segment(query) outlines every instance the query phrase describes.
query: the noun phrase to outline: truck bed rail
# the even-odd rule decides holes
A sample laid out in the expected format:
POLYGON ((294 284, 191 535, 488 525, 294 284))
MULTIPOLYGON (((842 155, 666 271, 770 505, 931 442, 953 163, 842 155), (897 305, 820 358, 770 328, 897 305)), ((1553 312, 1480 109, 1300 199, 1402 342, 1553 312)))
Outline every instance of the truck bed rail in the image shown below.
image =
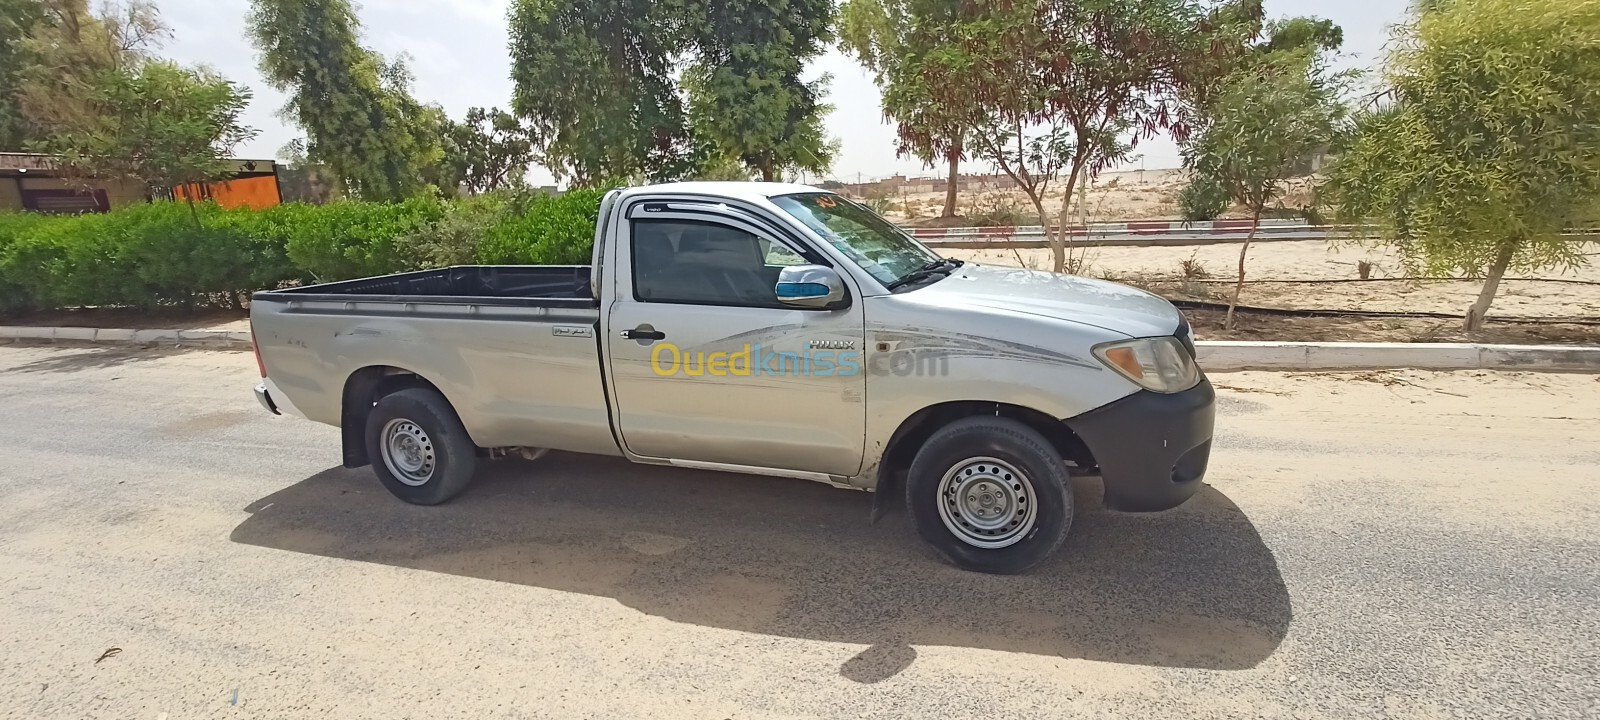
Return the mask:
POLYGON ((456 266, 253 293, 252 299, 270 301, 304 301, 490 305, 559 308, 597 308, 591 287, 591 268, 587 266, 529 266, 456 266))

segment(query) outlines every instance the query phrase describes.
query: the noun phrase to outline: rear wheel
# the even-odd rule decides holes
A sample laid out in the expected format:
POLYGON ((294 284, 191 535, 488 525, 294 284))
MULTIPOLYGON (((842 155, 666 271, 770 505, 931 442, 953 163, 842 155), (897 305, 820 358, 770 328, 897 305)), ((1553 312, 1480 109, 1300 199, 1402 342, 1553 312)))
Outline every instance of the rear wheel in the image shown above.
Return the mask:
POLYGON ((368 415, 366 429, 368 452, 376 475, 390 492, 406 502, 422 505, 435 505, 452 499, 466 488, 476 471, 476 449, 453 409, 441 394, 429 388, 409 388, 386 396, 379 400, 368 415))
POLYGON ((1007 418, 985 416, 961 419, 934 433, 924 444, 912 464, 907 483, 908 505, 914 526, 922 538, 958 567, 979 572, 1010 574, 1025 572, 1049 558, 1064 542, 1072 521, 1073 507, 1069 477, 1062 458, 1042 435, 1021 423, 1007 418))

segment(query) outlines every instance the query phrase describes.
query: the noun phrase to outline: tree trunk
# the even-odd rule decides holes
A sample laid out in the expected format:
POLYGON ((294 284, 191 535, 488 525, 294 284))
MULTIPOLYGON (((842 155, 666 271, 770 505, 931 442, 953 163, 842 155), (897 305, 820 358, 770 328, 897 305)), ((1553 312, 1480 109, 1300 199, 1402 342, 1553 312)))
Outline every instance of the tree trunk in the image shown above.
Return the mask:
POLYGON ((1049 219, 1041 199, 1030 191, 1029 197, 1036 209, 1037 214, 1048 240, 1052 254, 1052 271, 1058 273, 1065 272, 1066 259, 1064 237, 1060 234, 1050 234, 1049 229, 1049 219))
POLYGON ((775 169, 770 161, 763 161, 760 166, 760 170, 763 182, 776 182, 777 180, 775 169))
POLYGON ((1468 310, 1464 322, 1463 329, 1468 332, 1475 332, 1481 330, 1488 311, 1517 247, 1516 243, 1508 241, 1499 251, 1490 267, 1482 289, 1478 298, 1468 310))
POLYGON ((186 198, 189 209, 196 228, 203 228, 200 218, 199 218, 192 194, 188 194, 186 198))
POLYGON ((1235 312, 1241 295, 1246 273, 1246 257, 1252 242, 1258 231, 1260 219, 1262 212, 1261 208, 1255 208, 1253 215, 1251 229, 1241 249, 1238 262, 1238 274, 1233 294, 1225 318, 1225 330, 1233 330, 1235 322, 1235 312))
POLYGON ((1068 178, 1059 215, 1057 232, 1052 237, 1047 222, 1044 231, 1051 238, 1052 248, 1058 243, 1062 249, 1061 256, 1058 262, 1060 266, 1055 272, 1064 272, 1066 263, 1065 252, 1066 243, 1069 235, 1071 202, 1082 173, 1083 163, 1077 159, 1082 157, 1082 152, 1080 148, 1079 154, 1075 156, 1072 170, 1068 178))
POLYGON ((947 153, 948 166, 949 167, 945 202, 941 217, 946 218, 956 217, 960 157, 962 153, 962 147, 958 144, 947 153))

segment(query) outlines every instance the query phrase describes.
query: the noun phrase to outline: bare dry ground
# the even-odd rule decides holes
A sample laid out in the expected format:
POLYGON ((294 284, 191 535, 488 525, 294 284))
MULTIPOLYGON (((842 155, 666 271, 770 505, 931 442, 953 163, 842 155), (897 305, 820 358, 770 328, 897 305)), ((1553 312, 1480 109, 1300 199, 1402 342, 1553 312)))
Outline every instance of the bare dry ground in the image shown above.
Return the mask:
MULTIPOLYGON (((1249 252, 1246 265, 1247 284, 1241 298, 1242 305, 1303 310, 1321 309, 1460 314, 1475 300, 1482 284, 1478 281, 1410 281, 1398 257, 1390 251, 1316 241, 1256 242, 1249 252), (1362 262, 1370 263, 1373 282, 1356 282, 1362 262), (1326 282, 1274 282, 1285 280, 1309 280, 1326 282)), ((1468 336, 1459 331, 1459 319, 1408 319, 1290 318, 1260 315, 1245 316, 1236 332, 1223 331, 1210 312, 1196 311, 1197 328, 1204 339, 1371 341, 1600 342, 1600 325, 1494 323, 1483 333, 1468 336)), ((1240 243, 1185 247, 1109 247, 1077 250, 1087 265, 1082 274, 1145 287, 1172 299, 1226 303, 1232 294, 1240 243)), ((1581 269, 1510 275, 1491 309, 1491 317, 1586 318, 1600 321, 1600 265, 1592 263, 1581 269)), ((1047 269, 1050 265, 1049 249, 998 250, 945 249, 942 254, 976 262, 1047 269)), ((1589 246, 1600 255, 1600 245, 1589 246)))
MULTIPOLYGON (((1174 169, 1120 171, 1103 173, 1084 191, 1082 208, 1073 208, 1073 221, 1114 222, 1124 220, 1171 219, 1179 217, 1178 194, 1187 181, 1183 171, 1174 169)), ((944 192, 922 193, 888 193, 882 210, 886 216, 898 222, 916 225, 1018 224, 1039 225, 1037 212, 1025 194, 1007 179, 986 186, 965 188, 958 195, 958 212, 963 221, 939 220, 945 198, 944 192), (1017 215, 1014 221, 994 221, 1004 208, 1017 215)), ((1064 187, 1057 183, 1045 197, 1045 207, 1053 224, 1059 212, 1064 187)), ((1306 199, 1292 192, 1285 200, 1285 207, 1296 207, 1306 199)), ((1235 209, 1223 217, 1244 217, 1243 213, 1235 209)))

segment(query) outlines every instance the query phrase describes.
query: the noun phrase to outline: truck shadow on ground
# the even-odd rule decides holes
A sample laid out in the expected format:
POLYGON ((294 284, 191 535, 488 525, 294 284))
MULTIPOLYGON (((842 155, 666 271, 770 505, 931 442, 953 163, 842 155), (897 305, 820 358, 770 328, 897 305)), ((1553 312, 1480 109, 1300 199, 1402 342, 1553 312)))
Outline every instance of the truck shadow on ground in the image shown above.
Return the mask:
POLYGON ((1292 615, 1289 597, 1273 555, 1237 506, 1209 485, 1178 510, 1152 515, 1113 514, 1100 506, 1098 481, 1078 481, 1076 524, 1060 556, 1026 576, 1002 577, 963 572, 945 564, 916 539, 902 510, 874 526, 867 521, 870 495, 799 481, 635 465, 616 459, 554 453, 536 462, 499 462, 488 465, 472 488, 451 504, 430 508, 407 505, 386 493, 368 470, 329 469, 253 503, 231 539, 251 545, 608 597, 645 613, 703 626, 870 646, 839 671, 859 683, 887 679, 912 664, 916 646, 956 646, 1144 665, 1234 670, 1253 667, 1271 654, 1284 637, 1292 615))

